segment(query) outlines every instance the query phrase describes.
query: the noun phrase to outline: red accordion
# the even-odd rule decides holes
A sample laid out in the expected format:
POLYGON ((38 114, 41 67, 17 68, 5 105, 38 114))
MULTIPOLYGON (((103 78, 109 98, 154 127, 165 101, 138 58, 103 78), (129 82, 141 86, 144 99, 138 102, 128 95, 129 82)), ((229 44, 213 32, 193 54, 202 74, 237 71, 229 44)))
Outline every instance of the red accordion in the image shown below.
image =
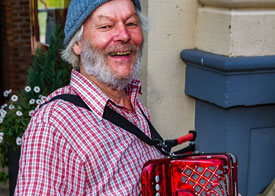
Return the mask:
POLYGON ((142 196, 238 196, 237 179, 237 160, 236 156, 230 153, 216 154, 210 154, 198 153, 196 154, 191 154, 175 155, 168 158, 147 161, 143 168, 142 175, 142 196))

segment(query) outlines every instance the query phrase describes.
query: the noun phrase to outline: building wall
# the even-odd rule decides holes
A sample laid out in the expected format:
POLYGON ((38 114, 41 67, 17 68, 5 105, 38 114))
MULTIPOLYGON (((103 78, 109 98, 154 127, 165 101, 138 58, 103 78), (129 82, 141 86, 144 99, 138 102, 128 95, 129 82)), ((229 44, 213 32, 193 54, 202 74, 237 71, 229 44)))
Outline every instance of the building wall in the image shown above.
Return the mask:
POLYGON ((275 1, 263 0, 199 0, 201 5, 197 11, 197 15, 195 39, 195 50, 182 51, 182 56, 187 64, 186 81, 186 93, 196 98, 195 128, 199 134, 196 141, 198 150, 206 152, 234 152, 238 158, 238 172, 239 192, 243 195, 257 195, 267 187, 274 177, 274 170, 275 158, 268 155, 274 153, 275 120, 274 115, 275 93, 275 35, 275 1), (259 168, 265 168, 265 172, 259 171, 259 168))
POLYGON ((143 12, 147 14, 149 18, 149 31, 146 35, 147 42, 145 45, 145 56, 143 60, 143 67, 141 77, 140 77, 143 82, 143 94, 142 99, 146 104, 152 118, 153 123, 156 128, 164 138, 175 138, 184 135, 190 130, 194 129, 194 115, 195 103, 193 99, 185 95, 184 91, 185 81, 185 65, 180 58, 180 52, 181 50, 195 47, 195 27, 198 4, 197 0, 141 0, 143 7, 143 12))
MULTIPOLYGON (((255 173, 254 167, 258 162, 253 160, 258 158, 257 144, 262 142, 265 149, 260 152, 269 152, 269 149, 274 149, 274 145, 263 140, 267 134, 274 136, 274 90, 275 24, 275 1, 271 0, 151 0, 147 1, 143 0, 150 22, 150 29, 147 35, 146 51, 147 55, 144 59, 144 66, 141 78, 144 82, 144 99, 151 115, 153 123, 164 138, 174 138, 184 134, 190 129, 194 128, 198 131, 197 146, 202 151, 218 152, 222 150, 235 153, 239 156, 239 191, 244 195, 256 195, 268 185, 270 179, 275 176, 271 173, 263 174, 255 173), (180 60, 179 53, 188 48, 196 49, 193 55, 197 57, 193 59, 197 63, 193 71, 200 65, 202 70, 195 72, 190 72, 188 81, 186 76, 185 64, 180 60), (227 104, 228 99, 237 100, 243 98, 241 104, 233 104, 226 109, 210 99, 203 98, 209 96, 214 100, 224 97, 227 104), (257 138, 257 142, 251 142, 254 136, 255 122, 258 128, 269 127, 268 131, 260 128, 256 133, 262 136, 257 138), (204 51, 217 55, 215 60, 206 53, 200 57, 199 53, 204 51), (187 82, 193 93, 189 93, 190 97, 185 94, 187 82), (247 117, 249 113, 252 117, 240 123, 240 117, 247 117), (217 90, 214 86, 222 86, 221 78, 226 88, 217 90), (220 116, 219 111, 232 114, 232 116, 220 116), (227 140, 232 146, 222 142, 217 136, 227 140), (256 179, 266 179, 259 182, 250 180, 251 175, 256 179), (210 106, 207 110, 201 106, 202 102, 210 106), (233 114, 234 108, 240 106, 240 110, 233 114), (211 73, 207 71, 206 67, 212 65, 211 73), (254 113, 250 112, 258 107, 262 109, 254 113), (262 113, 262 119, 257 118, 258 112, 262 113), (213 107, 220 108, 213 113, 213 107), (216 96, 210 96, 214 90, 216 96), (242 150, 249 149, 250 154, 242 150), (236 139, 241 135, 243 140, 236 139), (266 98, 273 102, 265 102, 266 98), (207 149, 207 145, 214 147, 207 149), (213 121, 207 121, 210 117, 213 121), (220 123, 223 126, 217 127, 220 123), (230 137, 235 133, 235 137, 230 137), (243 129, 244 124, 247 128, 243 129)), ((273 165, 275 159, 272 158, 263 162, 273 165)), ((189 69, 193 68, 194 62, 191 61, 189 69)), ((262 165, 262 168, 269 168, 262 165)))
POLYGON ((1 88, 0 90, 2 91, 6 89, 17 89, 21 88, 25 84, 27 76, 27 72, 28 68, 32 63, 31 40, 30 18, 29 11, 29 0, 0 0, 1 18, 0 40, 1 50, 0 49, 1 56, 0 65, 1 75, 0 80, 1 88))
MULTIPOLYGON (((30 20, 29 9, 29 0, 1 0, 0 3, 0 94, 1 92, 0 105, 2 102, 2 92, 7 89, 11 89, 16 90, 21 88, 25 85, 26 81, 28 68, 32 63, 31 38, 30 20)), ((0 183, 0 196, 9 196, 8 184, 4 184, 0 183)))
POLYGON ((234 57, 235 56, 254 56, 275 55, 275 1, 267 0, 200 0, 203 6, 202 6, 197 10, 198 15, 196 27, 196 48, 201 50, 223 55, 234 57))
POLYGON ((172 138, 181 135, 194 128, 195 114, 195 100, 184 93, 185 83, 185 64, 180 59, 179 54, 182 49, 195 48, 205 51, 228 56, 251 56, 274 55, 275 51, 275 22, 274 1, 270 0, 199 0, 141 0, 143 8, 143 12, 147 14, 149 18, 150 31, 146 34, 145 55, 143 59, 143 68, 141 71, 140 78, 143 82, 143 94, 142 99, 149 109, 154 124, 159 132, 166 138, 172 138))

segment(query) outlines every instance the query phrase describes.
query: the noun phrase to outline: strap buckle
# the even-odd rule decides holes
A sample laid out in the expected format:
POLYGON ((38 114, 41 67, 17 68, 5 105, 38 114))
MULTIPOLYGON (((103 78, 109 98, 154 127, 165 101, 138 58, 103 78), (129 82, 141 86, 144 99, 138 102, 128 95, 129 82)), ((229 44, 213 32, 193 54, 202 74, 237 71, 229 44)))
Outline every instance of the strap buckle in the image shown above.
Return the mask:
POLYGON ((171 152, 169 148, 166 144, 161 138, 155 137, 154 139, 153 137, 153 141, 157 144, 155 145, 160 149, 163 154, 169 157, 173 157, 176 155, 172 152, 171 152))

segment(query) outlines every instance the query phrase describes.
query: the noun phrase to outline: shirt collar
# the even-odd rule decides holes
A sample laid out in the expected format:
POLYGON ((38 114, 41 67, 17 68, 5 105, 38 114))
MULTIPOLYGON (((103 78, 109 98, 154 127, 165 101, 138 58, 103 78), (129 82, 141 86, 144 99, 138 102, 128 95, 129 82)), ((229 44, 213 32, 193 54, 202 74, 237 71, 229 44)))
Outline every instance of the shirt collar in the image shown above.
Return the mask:
MULTIPOLYGON (((109 101, 113 103, 114 103, 107 95, 102 92, 100 88, 90 81, 84 76, 78 72, 74 70, 72 70, 71 79, 70 84, 74 90, 88 106, 95 114, 100 120, 102 120, 105 106, 107 105, 109 101)), ((128 86, 126 89, 127 94, 135 110, 136 110, 137 95, 142 94, 141 89, 141 84, 139 80, 134 79, 128 86)))
POLYGON ((137 102, 137 98, 138 94, 141 94, 142 96, 141 86, 141 82, 139 80, 135 79, 129 84, 128 85, 128 86, 126 90, 128 96, 130 101, 131 102, 134 109, 136 111, 137 102))

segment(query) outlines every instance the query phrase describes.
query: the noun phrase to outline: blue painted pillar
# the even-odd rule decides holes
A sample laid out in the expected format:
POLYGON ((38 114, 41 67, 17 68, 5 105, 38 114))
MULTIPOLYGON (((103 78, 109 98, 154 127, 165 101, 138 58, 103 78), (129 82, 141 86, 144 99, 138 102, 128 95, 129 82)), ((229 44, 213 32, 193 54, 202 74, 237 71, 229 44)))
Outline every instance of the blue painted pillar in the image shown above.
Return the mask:
POLYGON ((205 152, 232 152, 237 155, 239 162, 238 174, 239 186, 239 192, 244 196, 255 196, 263 190, 275 177, 275 56, 247 57, 228 57, 209 53, 197 50, 185 50, 181 52, 181 58, 186 64, 186 81, 185 92, 196 99, 195 128, 198 133, 197 142, 197 150, 205 152))

